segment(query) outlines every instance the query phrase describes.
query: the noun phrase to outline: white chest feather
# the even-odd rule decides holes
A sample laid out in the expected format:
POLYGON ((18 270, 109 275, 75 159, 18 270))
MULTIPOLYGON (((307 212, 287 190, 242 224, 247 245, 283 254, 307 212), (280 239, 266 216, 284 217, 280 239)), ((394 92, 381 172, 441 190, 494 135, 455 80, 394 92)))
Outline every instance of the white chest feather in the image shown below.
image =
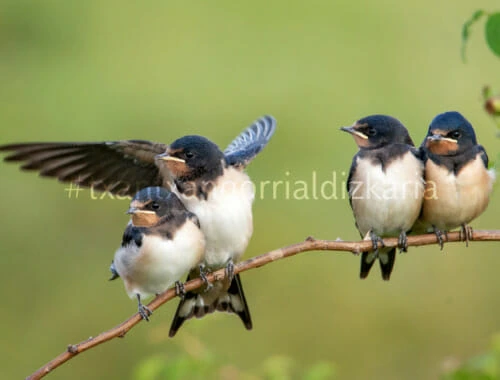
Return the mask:
POLYGON ((350 183, 350 193, 354 215, 360 233, 364 235, 371 230, 380 236, 397 236, 402 231, 408 231, 418 217, 421 208, 424 188, 423 177, 423 163, 411 154, 409 153, 392 161, 383 172, 381 164, 374 166, 370 160, 363 160, 357 159, 357 167, 350 183))
POLYGON ((422 221, 443 230, 449 230, 470 222, 482 213, 487 207, 495 178, 495 171, 486 169, 479 155, 473 161, 461 170, 456 175, 443 166, 439 166, 429 159, 426 164, 426 189, 422 215, 422 221))
POLYGON ((143 237, 141 248, 133 242, 124 247, 119 248, 115 254, 114 263, 117 272, 124 281, 126 289, 131 298, 140 293, 141 297, 163 292, 179 280, 191 269, 201 262, 203 258, 205 243, 204 235, 194 223, 187 221, 175 234, 173 240, 168 240, 159 236, 147 235, 143 237))
POLYGON ((246 249, 253 231, 252 212, 252 205, 254 197, 254 187, 247 174, 233 168, 228 168, 222 177, 220 177, 206 199, 199 199, 195 197, 185 197, 179 195, 188 210, 196 214, 200 222, 201 228, 206 238, 206 248, 205 259, 207 266, 213 269, 225 266, 229 260, 238 261, 246 249))

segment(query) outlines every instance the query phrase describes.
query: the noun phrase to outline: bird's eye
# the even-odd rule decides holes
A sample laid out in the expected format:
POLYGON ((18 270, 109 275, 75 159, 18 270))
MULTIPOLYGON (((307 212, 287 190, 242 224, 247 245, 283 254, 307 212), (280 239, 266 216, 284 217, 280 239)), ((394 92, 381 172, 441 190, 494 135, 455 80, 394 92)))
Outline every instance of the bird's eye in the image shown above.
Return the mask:
POLYGON ((194 157, 194 153, 190 151, 186 151, 188 152, 185 152, 185 157, 189 159, 194 157))
POLYGON ((367 131, 366 129, 366 134, 369 136, 373 136, 377 133, 376 132, 375 128, 371 127, 368 127, 367 131))
POLYGON ((152 202, 151 204, 151 208, 154 210, 158 210, 160 207, 159 203, 155 202, 152 202))
POLYGON ((453 131, 448 135, 452 138, 455 139, 455 140, 460 138, 461 136, 461 135, 460 131, 453 131))

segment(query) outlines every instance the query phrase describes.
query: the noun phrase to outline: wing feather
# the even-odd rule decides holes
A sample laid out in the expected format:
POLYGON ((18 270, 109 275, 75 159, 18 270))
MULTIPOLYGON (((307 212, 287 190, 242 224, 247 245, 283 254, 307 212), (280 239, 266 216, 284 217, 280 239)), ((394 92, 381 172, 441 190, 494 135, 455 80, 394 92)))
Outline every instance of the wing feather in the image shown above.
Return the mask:
POLYGON ((233 166, 237 166, 246 167, 252 159, 266 146, 276 129, 276 120, 271 116, 263 116, 255 121, 236 138, 231 142, 224 152, 227 164, 233 166))
POLYGON ((133 195, 143 187, 164 185, 158 169, 155 164, 155 156, 163 153, 168 149, 166 145, 143 140, 124 140, 120 141, 80 143, 82 142, 55 142, 25 143, 1 145, 0 150, 8 153, 4 160, 8 162, 21 162, 23 170, 38 171, 41 176, 58 178, 60 181, 77 183, 82 186, 92 187, 99 191, 107 191, 120 195, 133 195))

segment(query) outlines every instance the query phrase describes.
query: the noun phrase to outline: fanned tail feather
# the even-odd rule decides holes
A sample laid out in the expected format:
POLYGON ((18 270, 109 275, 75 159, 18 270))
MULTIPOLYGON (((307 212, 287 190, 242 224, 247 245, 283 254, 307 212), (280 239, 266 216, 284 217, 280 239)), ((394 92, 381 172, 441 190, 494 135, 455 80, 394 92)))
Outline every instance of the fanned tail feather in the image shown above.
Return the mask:
MULTIPOLYGON (((394 266, 396 254, 396 248, 392 248, 387 251, 380 249, 378 256, 379 263, 383 280, 389 281, 394 266)), ((362 254, 360 272, 360 278, 363 279, 367 277, 373 264, 377 258, 377 255, 373 252, 363 252, 362 254)))
POLYGON ((238 315, 242 321, 246 329, 252 329, 252 323, 250 314, 241 283, 239 274, 236 274, 226 291, 222 282, 217 282, 213 284, 213 288, 206 292, 201 291, 200 293, 190 292, 186 293, 183 299, 180 301, 170 328, 169 336, 173 337, 185 321, 194 317, 198 319, 216 311, 233 313, 238 315))

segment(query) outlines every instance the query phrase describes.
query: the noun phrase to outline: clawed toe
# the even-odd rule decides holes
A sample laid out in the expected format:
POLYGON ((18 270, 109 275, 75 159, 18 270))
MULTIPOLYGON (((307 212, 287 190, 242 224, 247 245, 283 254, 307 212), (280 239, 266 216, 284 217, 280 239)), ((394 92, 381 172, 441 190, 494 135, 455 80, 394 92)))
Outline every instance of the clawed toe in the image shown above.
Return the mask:
POLYGON ((206 275, 207 275, 208 271, 206 271, 206 267, 204 264, 200 264, 199 267, 200 277, 204 283, 205 285, 205 290, 203 291, 208 292, 213 286, 213 284, 209 282, 206 275))
POLYGON ((447 242, 448 238, 447 233, 446 231, 442 231, 434 226, 433 225, 434 234, 435 234, 438 241, 439 247, 440 245, 440 250, 443 250, 444 244, 443 235, 445 238, 447 242))
POLYGON ((384 244, 382 239, 376 234, 372 231, 370 231, 370 238, 372 243, 372 247, 375 254, 378 255, 378 252, 379 248, 384 247, 384 244))
POLYGON ((176 295, 180 297, 183 300, 186 293, 185 288, 183 283, 179 281, 176 281, 175 284, 175 289, 176 295))
POLYGON ((153 313, 148 307, 142 304, 139 293, 138 295, 137 293, 138 305, 138 312, 143 320, 145 320, 149 322, 149 318, 153 313))
POLYGON ((464 225, 461 225, 460 233, 460 237, 461 241, 465 241, 467 247, 470 240, 473 240, 473 228, 466 224, 462 224, 464 225))
POLYGON ((228 278, 229 282, 233 282, 232 281, 234 277, 234 264, 232 260, 230 260, 227 264, 227 265, 225 269, 226 277, 228 278))
POLYGON ((152 312, 148 307, 144 305, 140 305, 138 309, 140 310, 138 311, 141 316, 141 318, 149 322, 149 318, 152 314, 152 312))
POLYGON ((408 248, 408 246, 407 235, 405 231, 401 231, 401 232, 398 238, 398 244, 399 252, 407 252, 408 248))

